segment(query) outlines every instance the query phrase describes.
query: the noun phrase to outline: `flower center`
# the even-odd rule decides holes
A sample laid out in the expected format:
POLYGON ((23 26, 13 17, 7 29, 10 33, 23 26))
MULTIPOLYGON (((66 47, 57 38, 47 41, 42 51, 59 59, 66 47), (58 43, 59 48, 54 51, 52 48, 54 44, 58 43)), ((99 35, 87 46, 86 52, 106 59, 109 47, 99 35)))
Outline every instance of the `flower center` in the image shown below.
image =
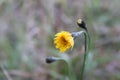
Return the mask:
POLYGON ((64 37, 60 38, 62 39, 62 44, 66 45, 67 43, 66 39, 64 37))

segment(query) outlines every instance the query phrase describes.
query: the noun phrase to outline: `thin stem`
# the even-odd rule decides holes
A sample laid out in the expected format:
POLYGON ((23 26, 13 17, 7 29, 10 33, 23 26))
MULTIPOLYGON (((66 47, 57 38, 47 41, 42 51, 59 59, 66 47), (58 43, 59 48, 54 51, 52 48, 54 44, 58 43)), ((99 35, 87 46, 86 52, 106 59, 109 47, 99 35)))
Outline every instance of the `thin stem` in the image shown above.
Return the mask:
POLYGON ((80 80, 83 80, 83 76, 85 68, 86 61, 88 53, 89 46, 90 42, 90 38, 88 32, 86 32, 88 31, 84 32, 85 40, 85 50, 84 57, 83 64, 81 69, 80 80))
POLYGON ((62 60, 68 65, 68 69, 69 73, 68 71, 69 76, 69 80, 76 80, 75 77, 75 75, 73 73, 72 67, 70 62, 68 60, 62 59, 60 60, 62 60))

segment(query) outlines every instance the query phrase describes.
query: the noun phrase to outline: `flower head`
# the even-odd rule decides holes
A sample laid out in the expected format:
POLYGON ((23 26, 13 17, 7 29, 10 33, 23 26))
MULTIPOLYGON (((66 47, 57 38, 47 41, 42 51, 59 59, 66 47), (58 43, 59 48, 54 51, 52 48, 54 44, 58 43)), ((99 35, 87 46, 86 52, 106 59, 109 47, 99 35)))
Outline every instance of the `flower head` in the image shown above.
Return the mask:
POLYGON ((74 37, 73 39, 72 34, 66 31, 61 31, 61 32, 56 34, 55 36, 56 36, 54 40, 55 45, 56 43, 56 48, 57 48, 61 51, 59 52, 64 52, 70 48, 73 47, 74 43, 74 37))

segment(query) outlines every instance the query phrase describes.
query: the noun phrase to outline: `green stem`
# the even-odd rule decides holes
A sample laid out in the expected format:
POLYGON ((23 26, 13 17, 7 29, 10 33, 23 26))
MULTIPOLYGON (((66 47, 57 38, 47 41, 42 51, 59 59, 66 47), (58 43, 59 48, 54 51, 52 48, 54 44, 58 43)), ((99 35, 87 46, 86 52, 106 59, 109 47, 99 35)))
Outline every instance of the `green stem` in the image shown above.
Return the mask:
POLYGON ((73 75, 74 72, 73 72, 71 64, 68 60, 62 59, 60 60, 64 60, 62 61, 66 62, 67 66, 68 64, 68 69, 69 73, 68 71, 69 76, 69 80, 76 80, 75 77, 74 73, 73 75))
POLYGON ((83 64, 81 69, 80 80, 83 80, 83 78, 85 67, 86 62, 88 53, 90 41, 90 38, 88 32, 86 32, 88 31, 84 32, 85 40, 85 50, 84 57, 83 64))

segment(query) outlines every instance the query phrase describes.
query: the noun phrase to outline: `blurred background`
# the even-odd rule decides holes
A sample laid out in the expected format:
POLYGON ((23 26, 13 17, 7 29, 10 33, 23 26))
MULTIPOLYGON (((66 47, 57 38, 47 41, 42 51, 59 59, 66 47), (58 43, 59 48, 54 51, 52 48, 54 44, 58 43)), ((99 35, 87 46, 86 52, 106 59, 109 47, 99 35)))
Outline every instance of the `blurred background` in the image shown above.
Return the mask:
MULTIPOLYGON (((58 32, 62 30, 67 30, 65 31, 73 32, 83 30, 78 27, 76 23, 79 18, 83 19, 86 23, 91 37, 91 42, 90 51, 88 57, 88 59, 84 76, 84 80, 120 80, 120 24, 120 0, 65 0, 0 0, 0 80, 68 80, 68 72, 66 64, 63 62, 56 62, 48 65, 45 61, 46 57, 51 56, 60 56, 59 51, 55 47, 53 43, 54 35, 58 32)), ((84 40, 82 36, 75 41, 75 45, 73 49, 68 51, 65 55, 71 59, 73 66, 74 72, 79 80, 79 76, 80 68, 82 64, 84 49, 84 40)))

